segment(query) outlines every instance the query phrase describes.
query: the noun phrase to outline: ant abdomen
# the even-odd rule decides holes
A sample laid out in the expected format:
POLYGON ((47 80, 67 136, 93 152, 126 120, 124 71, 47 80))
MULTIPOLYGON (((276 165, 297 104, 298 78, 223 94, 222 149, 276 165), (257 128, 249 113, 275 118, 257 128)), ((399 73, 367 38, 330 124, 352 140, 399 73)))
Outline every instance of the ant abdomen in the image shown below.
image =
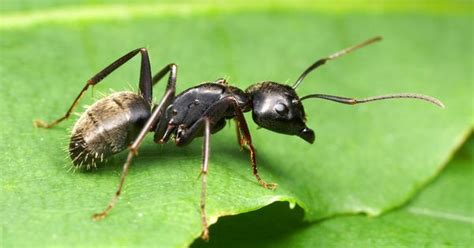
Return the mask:
POLYGON ((150 105, 141 95, 131 92, 119 92, 110 95, 98 101, 88 108, 81 116, 75 124, 72 130, 69 148, 70 157, 76 167, 86 166, 86 170, 97 166, 97 162, 101 162, 106 158, 127 148, 130 143, 135 139, 151 113, 151 109, 150 105))

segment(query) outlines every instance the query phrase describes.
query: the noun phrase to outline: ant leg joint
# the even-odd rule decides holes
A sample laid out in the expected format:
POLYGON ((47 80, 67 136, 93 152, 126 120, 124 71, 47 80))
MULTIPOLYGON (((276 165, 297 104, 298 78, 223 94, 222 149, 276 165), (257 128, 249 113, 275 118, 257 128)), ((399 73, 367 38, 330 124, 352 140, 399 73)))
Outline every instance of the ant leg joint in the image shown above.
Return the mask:
POLYGON ((134 155, 132 156, 137 156, 138 155, 138 151, 137 148, 136 148, 132 146, 129 148, 130 152, 134 155))

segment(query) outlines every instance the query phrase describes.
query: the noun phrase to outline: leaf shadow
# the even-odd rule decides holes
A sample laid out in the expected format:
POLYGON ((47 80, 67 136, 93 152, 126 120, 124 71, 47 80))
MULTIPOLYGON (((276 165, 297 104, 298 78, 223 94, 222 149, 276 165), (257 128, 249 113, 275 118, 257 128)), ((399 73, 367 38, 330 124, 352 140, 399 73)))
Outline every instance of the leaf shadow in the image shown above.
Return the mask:
POLYGON ((210 227, 210 232, 211 236, 208 243, 199 238, 192 243, 191 247, 195 248, 206 247, 260 247, 286 237, 312 224, 303 221, 304 210, 297 205, 294 209, 289 209, 289 202, 275 202, 258 210, 233 216, 220 217, 218 222, 210 227))

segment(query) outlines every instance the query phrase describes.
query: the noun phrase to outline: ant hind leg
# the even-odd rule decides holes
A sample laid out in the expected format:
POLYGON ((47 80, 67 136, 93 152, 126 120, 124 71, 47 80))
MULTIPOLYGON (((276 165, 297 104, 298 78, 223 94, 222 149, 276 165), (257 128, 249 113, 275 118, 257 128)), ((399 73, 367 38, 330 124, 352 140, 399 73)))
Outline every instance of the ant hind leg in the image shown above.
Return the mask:
POLYGON ((105 210, 99 213, 94 214, 93 217, 94 220, 99 220, 105 218, 114 206, 116 203, 120 195, 127 175, 133 158, 135 156, 138 154, 138 150, 143 140, 148 133, 156 122, 161 116, 162 110, 165 106, 165 103, 169 101, 172 96, 173 91, 167 91, 164 97, 158 106, 156 107, 151 116, 147 121, 145 125, 142 129, 137 137, 129 148, 129 151, 126 162, 125 162, 118 187, 113 197, 107 206, 105 210))
MULTIPOLYGON (((151 77, 150 64, 147 50, 144 48, 139 48, 132 51, 121 57, 108 66, 88 80, 86 84, 75 99, 70 107, 64 115, 60 118, 48 123, 39 119, 34 121, 34 126, 42 128, 49 128, 53 127, 69 117, 72 111, 73 111, 81 97, 82 97, 89 87, 98 84, 103 79, 118 68, 127 62, 132 58, 140 52, 142 56, 140 74, 140 89, 144 88, 145 85, 151 85, 151 77)), ((151 91, 149 92, 141 92, 146 96, 151 95, 151 91)))

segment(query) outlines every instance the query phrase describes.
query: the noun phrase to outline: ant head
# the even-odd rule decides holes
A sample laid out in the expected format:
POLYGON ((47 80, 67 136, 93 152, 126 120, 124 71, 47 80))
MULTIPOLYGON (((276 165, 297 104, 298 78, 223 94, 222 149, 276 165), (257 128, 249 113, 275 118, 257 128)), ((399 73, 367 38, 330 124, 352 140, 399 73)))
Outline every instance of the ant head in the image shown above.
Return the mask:
POLYGON ((402 93, 377 96, 360 99, 322 94, 312 94, 304 96, 300 99, 296 94, 295 90, 301 83, 306 76, 314 70, 329 61, 340 57, 368 45, 381 40, 381 37, 375 37, 351 47, 344 49, 329 56, 318 60, 311 65, 301 74, 292 87, 274 82, 265 82, 253 85, 246 89, 246 93, 252 98, 252 109, 254 121, 260 126, 273 131, 280 133, 299 136, 308 142, 313 144, 315 137, 314 132, 305 125, 306 120, 303 106, 301 102, 306 99, 317 98, 352 105, 382 100, 401 98, 412 98, 429 102, 440 107, 444 107, 443 103, 437 99, 429 96, 411 93, 402 93))
POLYGON ((252 113, 253 119, 259 126, 276 132, 291 135, 297 135, 309 143, 313 143, 315 138, 314 131, 307 127, 305 123, 306 121, 304 109, 302 104, 294 89, 290 86, 271 82, 265 82, 250 86, 245 92, 252 98, 252 113))

